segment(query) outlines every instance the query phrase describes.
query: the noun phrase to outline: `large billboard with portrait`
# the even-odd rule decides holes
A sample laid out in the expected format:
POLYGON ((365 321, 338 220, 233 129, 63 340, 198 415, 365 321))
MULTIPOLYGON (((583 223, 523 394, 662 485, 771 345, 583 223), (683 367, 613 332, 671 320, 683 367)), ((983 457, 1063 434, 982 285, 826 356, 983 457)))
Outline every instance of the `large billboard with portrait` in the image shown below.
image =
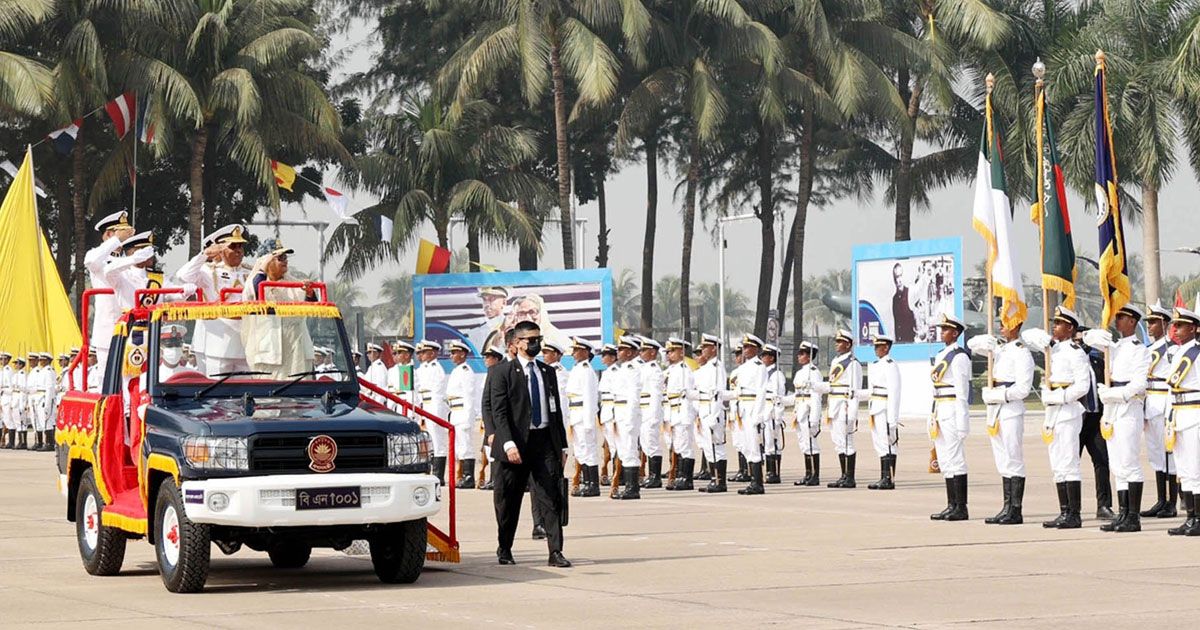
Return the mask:
MULTIPOLYGON (((609 269, 418 275, 413 278, 415 331, 417 337, 438 341, 444 348, 447 342, 455 339, 465 341, 472 349, 470 356, 474 368, 482 369, 481 353, 490 345, 503 346, 504 333, 519 321, 530 320, 539 324, 546 341, 559 343, 570 354, 570 336, 580 336, 598 344, 611 342, 613 337, 612 277, 609 269)), ((572 362, 568 355, 563 364, 569 367, 572 362)))
POLYGON ((938 338, 936 327, 942 313, 950 312, 962 317, 962 299, 961 238, 925 240, 854 246, 852 254, 852 272, 853 320, 856 337, 856 355, 863 360, 873 360, 872 340, 877 334, 888 334, 896 339, 891 356, 900 361, 929 359, 942 345, 938 338))

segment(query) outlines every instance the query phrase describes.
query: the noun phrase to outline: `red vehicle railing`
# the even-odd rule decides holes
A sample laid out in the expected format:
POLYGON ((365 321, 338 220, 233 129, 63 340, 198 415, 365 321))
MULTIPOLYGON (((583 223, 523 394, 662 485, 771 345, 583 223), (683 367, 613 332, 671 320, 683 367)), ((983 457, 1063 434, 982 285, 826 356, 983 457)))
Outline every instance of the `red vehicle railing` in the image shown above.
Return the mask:
POLYGON ((310 287, 318 290, 320 294, 319 301, 324 302, 328 302, 328 291, 325 282, 276 281, 271 281, 267 280, 260 283, 257 290, 257 297, 260 301, 264 300, 265 289, 270 288, 303 288, 310 287))
POLYGON ((242 293, 243 289, 239 287, 226 287, 228 288, 221 289, 219 293, 219 300, 224 303, 230 295, 237 295, 242 293))
MULTIPOLYGON (((361 387, 389 401, 399 405, 407 412, 413 413, 442 427, 448 429, 448 445, 455 444, 455 427, 447 421, 427 412, 408 401, 364 379, 358 378, 361 387)), ((457 540, 456 521, 456 461, 454 457, 448 457, 448 467, 446 475, 449 500, 448 514, 449 518, 448 533, 444 533, 431 524, 429 525, 430 531, 441 537, 457 555, 459 545, 457 540)), ((372 400, 365 394, 360 394, 364 400, 372 400)), ((457 556, 448 561, 457 562, 457 556)))
POLYGON ((99 295, 115 295, 112 288, 94 288, 85 290, 80 297, 81 304, 80 308, 82 327, 82 342, 81 351, 68 367, 71 371, 70 388, 84 390, 88 381, 88 365, 86 359, 90 346, 90 333, 89 316, 92 298, 99 295), (73 379, 73 369, 82 360, 82 369, 81 378, 83 382, 81 387, 76 388, 73 379))

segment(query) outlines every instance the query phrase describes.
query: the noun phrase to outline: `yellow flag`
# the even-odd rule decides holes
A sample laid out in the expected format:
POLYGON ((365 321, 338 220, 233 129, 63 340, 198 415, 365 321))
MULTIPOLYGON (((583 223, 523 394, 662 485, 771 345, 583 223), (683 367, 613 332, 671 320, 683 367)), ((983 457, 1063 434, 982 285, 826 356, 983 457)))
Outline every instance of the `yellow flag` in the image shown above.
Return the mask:
POLYGON ((24 160, 0 207, 0 316, 6 325, 0 327, 0 349, 16 356, 23 356, 30 352, 65 353, 81 344, 80 329, 47 242, 38 223, 33 167, 31 151, 27 150, 24 160))
POLYGON ((276 182, 279 187, 291 192, 296 178, 296 170, 291 166, 277 161, 271 160, 271 166, 276 182))

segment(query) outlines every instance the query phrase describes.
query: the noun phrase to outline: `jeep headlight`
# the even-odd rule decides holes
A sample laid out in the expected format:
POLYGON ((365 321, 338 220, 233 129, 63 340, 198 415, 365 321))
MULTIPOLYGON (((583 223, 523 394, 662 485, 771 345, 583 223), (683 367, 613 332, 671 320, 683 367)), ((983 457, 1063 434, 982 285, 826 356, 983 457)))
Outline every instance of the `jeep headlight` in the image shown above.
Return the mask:
POLYGON ((424 431, 399 434, 388 434, 388 467, 404 467, 427 466, 430 460, 430 438, 428 433, 424 431))
POLYGON ((186 461, 193 468, 204 470, 217 470, 240 471, 248 470, 248 440, 244 437, 214 437, 188 436, 183 441, 183 448, 186 461))

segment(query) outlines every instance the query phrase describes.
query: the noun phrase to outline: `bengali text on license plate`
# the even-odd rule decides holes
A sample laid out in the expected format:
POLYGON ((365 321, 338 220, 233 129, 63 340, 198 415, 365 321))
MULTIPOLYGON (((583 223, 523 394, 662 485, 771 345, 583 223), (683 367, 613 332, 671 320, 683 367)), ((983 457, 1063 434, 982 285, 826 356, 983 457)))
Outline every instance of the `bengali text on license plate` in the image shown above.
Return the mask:
POLYGON ((361 491, 359 486, 351 487, 338 487, 303 489, 297 489, 295 506, 297 510, 353 508, 361 507, 361 491))

